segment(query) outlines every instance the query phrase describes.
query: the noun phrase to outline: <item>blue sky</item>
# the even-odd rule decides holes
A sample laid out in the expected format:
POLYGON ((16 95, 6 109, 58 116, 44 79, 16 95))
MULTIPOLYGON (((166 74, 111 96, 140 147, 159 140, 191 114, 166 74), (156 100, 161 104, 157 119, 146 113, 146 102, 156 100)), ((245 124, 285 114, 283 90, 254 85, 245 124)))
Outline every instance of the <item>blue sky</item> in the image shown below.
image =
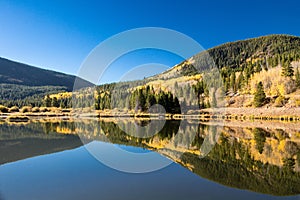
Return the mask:
MULTIPOLYGON (((176 30, 185 34, 196 40, 205 48, 209 48, 227 42, 276 33, 288 34, 300 36, 300 16, 299 12, 300 2, 296 0, 275 1, 260 1, 256 0, 246 1, 207 1, 195 0, 191 1, 167 0, 159 0, 147 1, 139 0, 118 1, 114 0, 106 1, 73 1, 53 0, 49 1, 11 0, 0 0, 0 57, 3 57, 41 67, 68 73, 76 74, 81 64, 91 50, 104 40, 115 34, 129 29, 143 27, 162 27, 176 30)), ((178 58, 169 55, 164 57, 164 64, 172 65, 178 62, 178 58)))

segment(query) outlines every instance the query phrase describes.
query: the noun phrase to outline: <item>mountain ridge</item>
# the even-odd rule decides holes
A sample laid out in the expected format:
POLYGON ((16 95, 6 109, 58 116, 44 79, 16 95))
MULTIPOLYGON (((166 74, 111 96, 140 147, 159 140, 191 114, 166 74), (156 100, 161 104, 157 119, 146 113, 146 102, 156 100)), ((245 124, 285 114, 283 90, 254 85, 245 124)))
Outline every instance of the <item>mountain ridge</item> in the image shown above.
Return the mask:
POLYGON ((76 78, 80 79, 83 87, 91 86, 92 84, 87 81, 72 75, 47 69, 43 69, 38 67, 23 63, 10 60, 9 59, 0 57, 0 84, 12 84, 28 86, 62 86, 66 87, 67 91, 72 91, 73 89, 74 82, 76 78))
POLYGON ((286 105, 296 107, 300 102, 299 95, 294 95, 300 87, 300 74, 296 73, 299 69, 300 65, 300 37, 283 34, 273 34, 254 38, 226 43, 201 52, 161 73, 141 80, 123 82, 118 84, 112 83, 97 86, 94 93, 88 88, 79 92, 65 94, 61 93, 47 97, 49 102, 53 101, 55 105, 62 104, 66 108, 71 107, 71 101, 72 97, 77 96, 76 105, 87 107, 95 106, 96 109, 111 109, 116 107, 120 108, 148 110, 146 109, 154 103, 160 102, 167 106, 180 103, 190 109, 203 108, 230 106, 237 107, 249 107, 253 106, 253 97, 257 91, 256 84, 262 82, 264 93, 266 94, 259 105, 281 107, 286 105), (283 70, 291 70, 296 72, 287 76, 283 75, 283 70))

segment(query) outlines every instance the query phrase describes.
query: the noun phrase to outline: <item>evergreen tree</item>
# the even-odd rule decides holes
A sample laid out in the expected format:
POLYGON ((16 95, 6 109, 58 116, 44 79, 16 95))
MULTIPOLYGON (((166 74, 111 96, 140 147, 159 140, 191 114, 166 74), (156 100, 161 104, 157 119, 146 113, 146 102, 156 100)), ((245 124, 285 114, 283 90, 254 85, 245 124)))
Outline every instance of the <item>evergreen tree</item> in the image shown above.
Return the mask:
POLYGON ((101 99, 100 95, 99 93, 95 100, 95 109, 98 110, 100 109, 101 99))
POLYGON ((254 106, 256 107, 260 107, 264 104, 266 96, 264 90, 262 82, 259 82, 256 87, 256 91, 254 97, 254 106))
POLYGON ((202 79, 200 82, 199 80, 195 86, 194 85, 194 90, 197 96, 198 100, 198 105, 201 110, 204 106, 203 105, 203 98, 201 97, 204 92, 205 92, 205 88, 206 86, 204 82, 203 81, 202 79))
POLYGON ((212 94, 212 100, 210 106, 207 107, 209 107, 212 106, 210 107, 217 108, 217 101, 215 91, 213 91, 212 94))
POLYGON ((181 112, 180 104, 178 99, 176 96, 174 99, 174 105, 173 109, 174 113, 180 114, 181 112))
POLYGON ((257 73, 262 71, 261 62, 259 62, 256 64, 255 71, 257 73))
POLYGON ((224 82, 225 88, 226 93, 229 89, 230 87, 230 78, 228 77, 226 77, 224 82))
POLYGON ((55 107, 59 107, 59 105, 58 101, 56 97, 53 97, 52 100, 52 106, 55 107))
POLYGON ((51 107, 51 99, 49 95, 47 95, 44 101, 44 106, 47 107, 51 107))
POLYGON ((248 83, 248 82, 251 76, 251 73, 249 67, 246 67, 245 70, 245 79, 247 85, 248 83))
POLYGON ((244 84, 244 79, 243 72, 241 72, 238 78, 237 83, 237 88, 239 89, 243 88, 244 84))
POLYGON ((299 89, 300 85, 300 75, 298 67, 297 66, 296 70, 295 79, 296 85, 299 89))
POLYGON ((149 94, 147 95, 146 104, 146 109, 149 109, 152 105, 156 104, 156 100, 153 94, 149 94))
POLYGON ((289 64, 284 65, 282 67, 282 71, 281 75, 286 77, 290 77, 294 76, 294 72, 293 67, 289 64))
POLYGON ((233 72, 230 79, 230 86, 235 94, 236 90, 237 92, 236 83, 236 77, 235 72, 233 72))
POLYGON ((144 111, 145 110, 146 100, 145 96, 142 89, 139 90, 138 99, 138 106, 140 110, 141 108, 141 111, 144 111))

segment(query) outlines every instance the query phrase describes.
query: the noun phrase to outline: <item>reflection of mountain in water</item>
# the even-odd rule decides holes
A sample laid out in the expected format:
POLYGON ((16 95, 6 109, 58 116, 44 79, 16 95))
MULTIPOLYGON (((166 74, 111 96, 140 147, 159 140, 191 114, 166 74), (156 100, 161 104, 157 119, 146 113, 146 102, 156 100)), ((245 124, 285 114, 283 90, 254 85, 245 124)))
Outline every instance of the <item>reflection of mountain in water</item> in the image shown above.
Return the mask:
POLYGON ((0 164, 11 162, 40 155, 48 154, 65 150, 69 149, 73 149, 82 145, 81 141, 79 137, 75 135, 66 135, 58 134, 50 130, 52 129, 52 123, 46 123, 42 124, 38 123, 31 123, 26 125, 15 125, 1 124, 0 129, 0 164))
POLYGON ((137 124, 141 124, 145 127, 150 123, 146 122, 106 119, 105 121, 92 120, 75 122, 66 121, 35 123, 24 125, 1 125, 0 131, 1 155, 1 163, 9 162, 37 155, 50 153, 67 149, 71 149, 81 145, 79 137, 68 133, 76 133, 90 140, 97 140, 119 144, 141 147, 156 151, 170 158, 200 176, 227 186, 275 195, 294 195, 300 193, 300 136, 296 126, 289 126, 285 124, 281 127, 268 124, 261 124, 254 128, 250 124, 244 123, 222 127, 217 123, 200 123, 193 121, 167 121, 163 129, 153 136, 147 129, 142 138, 136 137, 135 133, 137 124), (125 126, 126 133, 119 128, 118 124, 122 124, 123 130, 125 126))

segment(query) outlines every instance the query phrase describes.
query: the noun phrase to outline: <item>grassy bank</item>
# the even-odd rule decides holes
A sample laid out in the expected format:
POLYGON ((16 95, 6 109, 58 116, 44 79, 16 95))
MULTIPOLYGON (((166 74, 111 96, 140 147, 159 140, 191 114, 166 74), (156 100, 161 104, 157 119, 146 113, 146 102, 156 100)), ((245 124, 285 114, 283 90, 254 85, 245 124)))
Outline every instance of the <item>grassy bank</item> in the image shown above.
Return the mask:
POLYGON ((164 119, 178 119, 176 120, 184 119, 207 120, 212 119, 243 120, 268 120, 291 121, 300 121, 300 108, 254 108, 213 108, 190 111, 185 114, 151 114, 143 112, 135 112, 131 110, 107 110, 101 111, 88 108, 80 109, 72 109, 48 108, 24 108, 19 109, 13 109, 9 108, 3 112, 3 108, 0 114, 0 118, 5 119, 17 121, 19 120, 24 121, 23 119, 28 118, 37 118, 60 117, 88 118, 130 118, 145 119, 149 118, 164 119))

